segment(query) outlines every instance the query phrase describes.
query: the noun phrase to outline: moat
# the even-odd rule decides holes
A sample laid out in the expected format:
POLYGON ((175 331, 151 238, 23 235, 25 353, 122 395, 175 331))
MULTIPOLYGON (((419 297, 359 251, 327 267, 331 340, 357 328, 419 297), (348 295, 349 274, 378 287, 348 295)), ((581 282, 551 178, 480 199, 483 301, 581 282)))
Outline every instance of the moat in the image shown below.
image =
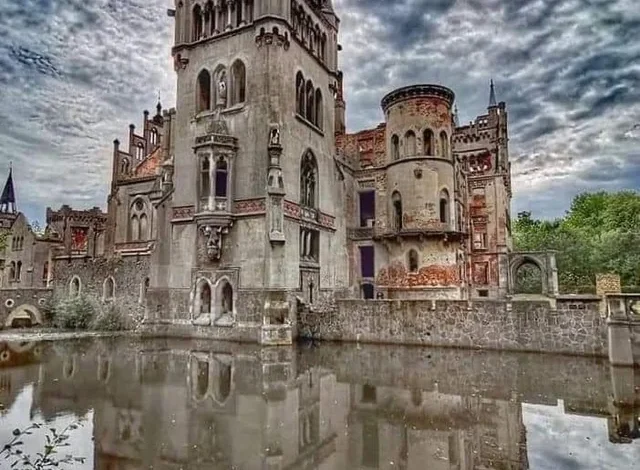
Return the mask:
MULTIPOLYGON (((631 368, 614 368, 603 358, 412 347, 322 343, 273 348, 205 341, 96 338, 81 340, 0 343, 0 446, 11 440, 13 428, 23 429, 34 421, 47 425, 24 438, 24 451, 34 455, 42 449, 47 428, 61 429, 80 419, 80 427, 70 433, 70 446, 62 451, 87 460, 68 468, 105 469, 378 469, 466 469, 489 470, 518 469, 631 469, 640 459, 640 370, 631 368)), ((10 468, 12 460, 1 459, 0 468, 10 468)))

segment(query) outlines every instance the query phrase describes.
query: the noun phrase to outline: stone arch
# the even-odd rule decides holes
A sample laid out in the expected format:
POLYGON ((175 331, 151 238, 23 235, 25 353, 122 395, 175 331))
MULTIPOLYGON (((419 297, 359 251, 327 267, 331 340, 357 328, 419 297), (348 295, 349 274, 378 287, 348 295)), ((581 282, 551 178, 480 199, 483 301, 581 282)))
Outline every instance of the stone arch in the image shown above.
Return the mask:
POLYGON ((215 324, 221 326, 228 326, 233 324, 235 317, 236 293, 233 285, 231 281, 228 277, 224 276, 216 282, 215 289, 214 320, 215 324))
POLYGON ((4 326, 6 328, 18 327, 27 324, 31 327, 31 326, 43 324, 43 316, 37 307, 29 304, 22 304, 14 309, 9 315, 6 320, 4 326))
POLYGON ((73 297, 80 295, 82 290, 82 283, 80 279, 77 275, 74 275, 71 280, 69 284, 69 294, 72 298, 73 297))
POLYGON ((444 158, 448 158, 449 156, 449 142, 448 137, 446 131, 442 130, 440 134, 440 156, 444 158))
POLYGON ((311 80, 307 80, 305 91, 306 107, 306 112, 305 117, 308 122, 314 123, 315 115, 315 88, 311 80))
POLYGON ((104 280, 103 285, 103 290, 102 301, 113 301, 115 298, 115 280, 113 276, 109 276, 104 280))
POLYGON ((434 134, 432 130, 426 127, 423 132, 423 154, 429 156, 434 155, 434 134))
POLYGON ((534 266, 540 271, 541 289, 541 294, 548 296, 555 296, 559 294, 558 285, 557 272, 554 252, 516 252, 510 254, 509 267, 509 280, 508 285, 510 294, 516 294, 516 282, 518 271, 526 265, 534 266))
POLYGON ((391 156, 392 160, 398 160, 399 158, 399 138, 395 133, 391 138, 391 156))
POLYGON ((192 10, 192 41, 197 41, 203 37, 203 17, 202 10, 199 4, 196 3, 192 10))
POLYGON ((199 317, 205 315, 210 315, 212 312, 212 296, 213 290, 210 281, 205 278, 200 278, 196 283, 195 291, 193 316, 197 319, 199 317))
POLYGON ((306 83, 303 72, 299 70, 296 74, 295 84, 296 90, 296 110, 297 114, 304 117, 306 113, 305 85, 306 83))
POLYGON ((199 72, 197 79, 196 112, 202 112, 211 109, 211 75, 207 69, 204 69, 199 72))
POLYGON ((408 253, 407 258, 407 263, 409 272, 417 272, 419 268, 419 257, 418 253, 415 249, 411 249, 408 253))
POLYGON ((416 138, 415 134, 412 130, 408 130, 405 134, 404 139, 404 156, 406 157, 411 156, 415 156, 417 152, 416 145, 416 138))
POLYGON ((245 64, 240 59, 236 59, 233 63, 230 70, 230 83, 231 87, 230 94, 230 105, 244 103, 246 98, 246 78, 247 76, 245 64))

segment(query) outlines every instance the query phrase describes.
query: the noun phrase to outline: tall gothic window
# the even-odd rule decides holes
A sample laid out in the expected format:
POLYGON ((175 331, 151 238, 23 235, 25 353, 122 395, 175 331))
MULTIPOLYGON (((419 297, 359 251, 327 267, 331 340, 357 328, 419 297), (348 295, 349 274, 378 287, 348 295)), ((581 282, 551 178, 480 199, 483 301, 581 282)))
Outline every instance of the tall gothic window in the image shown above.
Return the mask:
POLYGON ((440 155, 445 158, 448 158, 449 150, 448 139, 447 135, 445 131, 440 132, 440 155))
POLYGON ((202 11, 200 6, 196 4, 193 10, 192 18, 192 22, 193 34, 192 41, 197 41, 202 37, 203 29, 203 18, 202 11))
POLYGON ((198 74, 197 85, 197 97, 196 108, 197 112, 200 112, 211 109, 211 76, 207 70, 203 70, 198 74))
POLYGON ((22 262, 20 261, 18 261, 16 265, 16 269, 15 273, 16 273, 15 277, 16 281, 20 281, 21 280, 22 262))
POLYGON ((434 137, 433 132, 429 129, 425 129, 423 133, 423 151, 424 155, 434 155, 434 137))
POLYGON ((144 152, 144 145, 140 142, 138 142, 136 146, 136 158, 139 162, 140 161, 144 159, 145 150, 144 152))
POLYGON ((215 174, 215 197, 227 197, 228 175, 227 163, 221 156, 216 163, 215 174))
POLYGON ((231 66, 231 96, 230 105, 241 103, 245 102, 246 88, 246 68, 242 61, 238 60, 231 66))
POLYGON ((321 90, 318 88, 315 93, 315 117, 314 121, 316 125, 319 129, 323 129, 323 102, 321 90))
POLYGON ((309 207, 315 207, 317 186, 317 163, 315 157, 309 150, 303 157, 301 165, 300 182, 300 199, 301 205, 309 207))
POLYGON ((131 241, 144 241, 150 238, 148 219, 145 202, 141 199, 136 199, 131 206, 130 211, 130 227, 129 232, 131 241))
POLYGON ((315 112, 315 108, 314 104, 315 98, 315 94, 313 84, 309 79, 306 84, 306 119, 310 122, 314 122, 315 112))
POLYGON ((155 147, 158 143, 158 132, 156 128, 152 128, 150 132, 150 141, 151 145, 155 147))
POLYGON ((399 138, 398 136, 394 134, 391 139, 391 154, 392 160, 398 160, 399 156, 399 138))
POLYGON ((200 189, 200 194, 201 204, 207 205, 206 204, 211 193, 211 187, 210 162, 208 156, 204 156, 200 162, 200 175, 199 179, 200 189))
POLYGON ((126 175, 129 173, 129 160, 125 158, 124 158, 121 160, 120 169, 121 174, 126 175))
POLYGON ((305 94, 305 80, 303 74, 299 71, 296 76, 296 112, 301 116, 305 117, 305 105, 306 101, 305 94))
POLYGON ((402 201, 400 193, 398 191, 394 191, 392 195, 392 202, 394 219, 393 220, 393 226, 395 230, 401 230, 403 227, 403 216, 402 201))
POLYGON ((414 131, 408 130, 405 135, 405 156, 412 156, 416 155, 416 137, 414 131))
POLYGON ((449 195, 447 190, 443 189, 440 194, 440 203, 439 207, 440 217, 440 222, 445 224, 449 222, 449 195))

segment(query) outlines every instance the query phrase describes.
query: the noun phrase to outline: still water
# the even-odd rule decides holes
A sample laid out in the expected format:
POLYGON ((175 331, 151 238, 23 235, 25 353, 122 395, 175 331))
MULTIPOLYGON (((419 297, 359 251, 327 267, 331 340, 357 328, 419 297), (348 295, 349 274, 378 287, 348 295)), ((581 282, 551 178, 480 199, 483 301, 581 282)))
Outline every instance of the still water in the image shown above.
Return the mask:
MULTIPOLYGON (((12 438, 12 430, 37 422, 60 430, 79 419, 81 426, 71 433, 65 452, 87 460, 69 468, 106 469, 230 469, 247 470, 304 469, 311 470, 374 469, 440 470, 567 469, 640 469, 640 434, 638 416, 640 409, 640 371, 611 369, 605 361, 590 358, 404 347, 322 344, 282 348, 265 348, 227 343, 190 342, 166 340, 96 339, 59 342, 0 343, 0 448, 12 438)), ((45 427, 24 438, 24 451, 33 455, 43 450, 45 427)), ((1 459, 0 468, 9 468, 12 461, 1 459)))

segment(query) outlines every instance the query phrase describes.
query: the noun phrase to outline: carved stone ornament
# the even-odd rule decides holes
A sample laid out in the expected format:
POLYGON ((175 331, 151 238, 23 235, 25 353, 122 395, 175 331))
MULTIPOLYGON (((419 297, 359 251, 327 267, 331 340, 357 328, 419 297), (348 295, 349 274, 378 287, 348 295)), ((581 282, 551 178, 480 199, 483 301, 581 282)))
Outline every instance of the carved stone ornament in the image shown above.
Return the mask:
POLYGON ((269 143, 272 146, 276 146, 280 145, 280 133, 279 126, 277 125, 272 125, 270 132, 269 143))
POLYGON ((204 225, 201 229, 205 239, 205 247, 207 256, 210 261, 217 261, 220 259, 222 252, 222 243, 223 235, 227 235, 230 227, 224 227, 212 225, 204 225))

